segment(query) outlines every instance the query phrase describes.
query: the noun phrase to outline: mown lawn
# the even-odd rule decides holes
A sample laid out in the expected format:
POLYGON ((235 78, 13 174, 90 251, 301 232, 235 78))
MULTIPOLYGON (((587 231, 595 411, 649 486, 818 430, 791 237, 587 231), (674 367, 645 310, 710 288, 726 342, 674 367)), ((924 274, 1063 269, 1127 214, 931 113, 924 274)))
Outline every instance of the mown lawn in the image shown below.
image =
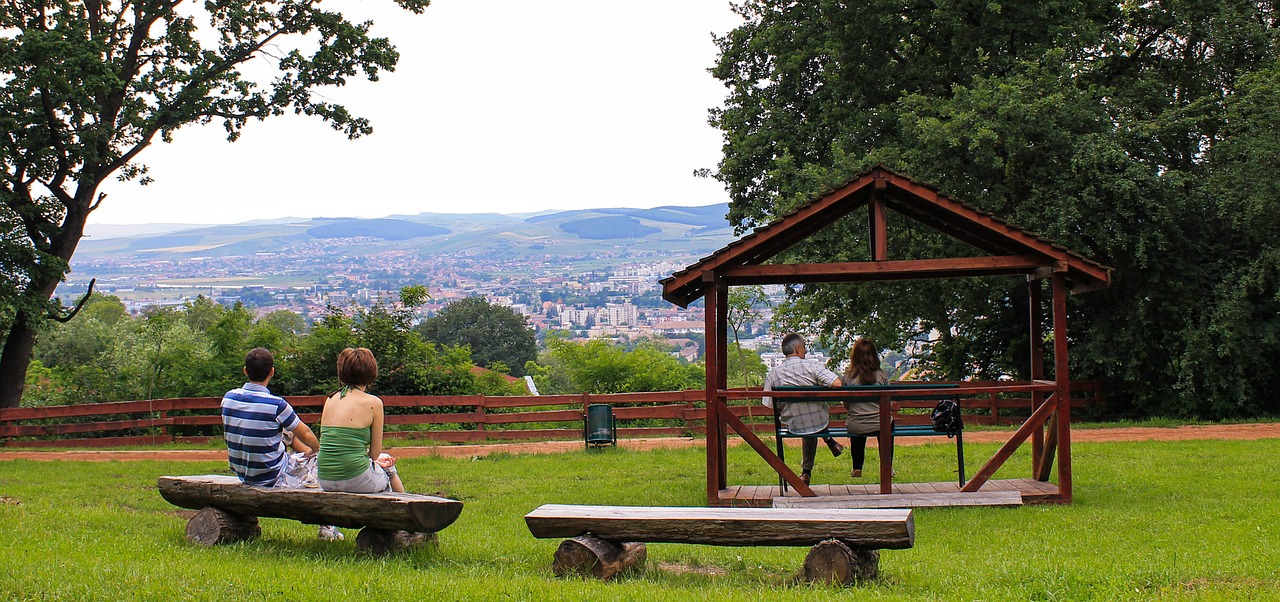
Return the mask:
MULTIPOLYGON (((917 541, 914 549, 883 552, 880 580, 854 589, 798 584, 793 579, 807 551, 802 548, 725 548, 651 543, 647 570, 611 583, 554 578, 548 565, 558 541, 533 539, 521 516, 542 503, 645 505, 703 505, 705 458, 700 449, 635 452, 614 449, 553 455, 405 459, 400 466, 412 491, 447 495, 467 503, 460 520, 441 534, 441 546, 383 560, 354 554, 354 531, 341 543, 317 542, 314 527, 278 519, 263 519, 262 539, 209 550, 183 542, 184 517, 154 489, 157 476, 224 472, 222 462, 58 462, 0 461, 0 600, 503 600, 793 600, 798 596, 814 599, 967 600, 1280 599, 1280 440, 1078 443, 1073 448, 1076 502, 1070 506, 1037 506, 1014 509, 917 509, 917 541)), ((899 449, 900 480, 945 481, 955 448, 944 443, 899 449)), ((729 451, 731 484, 771 483, 767 466, 743 446, 729 451)), ((821 455, 815 481, 849 482, 844 463, 821 455)), ((1027 477, 1029 460, 1021 452, 996 477, 1027 477)), ((970 445, 971 472, 995 451, 995 445, 970 445)), ((873 451, 866 472, 875 473, 873 451)))

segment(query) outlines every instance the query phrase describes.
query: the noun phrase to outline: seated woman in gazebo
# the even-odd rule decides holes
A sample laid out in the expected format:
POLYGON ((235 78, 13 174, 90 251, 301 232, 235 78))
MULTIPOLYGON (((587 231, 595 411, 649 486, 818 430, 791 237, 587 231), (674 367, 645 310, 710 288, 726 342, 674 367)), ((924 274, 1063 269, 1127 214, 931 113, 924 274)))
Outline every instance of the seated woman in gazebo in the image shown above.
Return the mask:
MULTIPOLYGON (((892 433, 881 433, 879 429, 879 404, 874 401, 851 400, 844 402, 846 410, 846 424, 851 441, 850 452, 852 463, 851 478, 861 478, 864 463, 867 435, 875 435, 880 446, 888 445, 891 455, 893 450, 892 433)), ((876 346, 870 341, 864 338, 857 338, 850 352, 850 362, 840 381, 845 385, 880 385, 889 384, 887 375, 882 369, 876 346)))

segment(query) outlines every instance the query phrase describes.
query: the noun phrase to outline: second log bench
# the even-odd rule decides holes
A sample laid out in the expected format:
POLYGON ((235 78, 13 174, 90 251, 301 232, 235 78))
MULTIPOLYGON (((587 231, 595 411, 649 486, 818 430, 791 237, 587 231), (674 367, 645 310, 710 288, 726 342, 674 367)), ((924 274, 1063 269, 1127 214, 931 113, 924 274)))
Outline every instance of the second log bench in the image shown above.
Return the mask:
POLYGON ((380 554, 398 551, 435 539, 435 533, 452 524, 460 515, 463 505, 460 501, 433 496, 404 493, 365 494, 323 491, 319 489, 282 489, 246 485, 232 475, 203 475, 199 476, 163 476, 158 479, 158 489, 164 499, 177 506, 200 511, 187 522, 186 538, 193 543, 208 546, 256 538, 261 532, 257 517, 270 517, 296 520, 304 523, 362 529, 356 539, 357 550, 380 554))
POLYGON ((645 543, 682 543, 728 546, 813 546, 805 560, 803 575, 808 580, 848 583, 875 578, 878 573, 879 549, 906 549, 914 546, 914 521, 911 509, 801 509, 548 505, 542 505, 524 517, 530 532, 537 538, 573 538, 562 542, 556 551, 552 570, 559 576, 581 572, 604 580, 644 564, 647 554, 645 543))

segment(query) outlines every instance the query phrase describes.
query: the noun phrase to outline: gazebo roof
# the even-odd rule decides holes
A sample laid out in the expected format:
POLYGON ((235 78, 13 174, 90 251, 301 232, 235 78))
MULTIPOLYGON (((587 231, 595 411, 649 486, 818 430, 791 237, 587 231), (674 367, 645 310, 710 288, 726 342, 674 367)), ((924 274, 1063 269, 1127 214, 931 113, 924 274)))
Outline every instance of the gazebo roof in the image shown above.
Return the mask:
POLYGON ((878 165, 859 175, 846 184, 735 241, 662 281, 664 299, 683 307, 704 295, 703 273, 709 271, 732 278, 733 283, 850 281, 1018 274, 1062 272, 1075 293, 1108 287, 1113 269, 1034 234, 1011 225, 993 215, 945 195, 932 186, 898 174, 878 165), (963 260, 882 261, 784 266, 769 271, 736 269, 746 266, 757 266, 842 217, 875 199, 882 201, 884 206, 991 255, 963 260))

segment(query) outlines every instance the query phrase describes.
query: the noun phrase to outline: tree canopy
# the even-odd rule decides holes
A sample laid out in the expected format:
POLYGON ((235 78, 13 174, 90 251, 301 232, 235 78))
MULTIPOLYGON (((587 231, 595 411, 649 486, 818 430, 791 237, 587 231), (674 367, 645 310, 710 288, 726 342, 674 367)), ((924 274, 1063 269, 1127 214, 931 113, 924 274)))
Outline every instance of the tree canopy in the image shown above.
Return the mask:
MULTIPOLYGON (((1071 299, 1072 378, 1107 380, 1109 398, 1120 411, 1215 418, 1277 412, 1275 363, 1280 355, 1276 166, 1277 10, 1270 2, 1169 0, 1141 3, 1065 0, 1031 3, 956 2, 903 4, 876 0, 860 3, 745 0, 736 6, 746 23, 718 39, 722 56, 712 71, 730 90, 724 107, 711 113, 724 136, 724 157, 716 175, 731 193, 730 218, 741 232, 780 216, 878 162, 1116 269, 1111 288, 1071 299)), ((782 325, 825 332, 820 344, 840 354, 854 332, 891 349, 929 335, 925 359, 934 372, 951 377, 1027 377, 1026 285, 1011 278, 793 287, 777 318, 782 325)), ((845 219, 790 253, 795 261, 856 261, 870 259, 862 223, 845 219)), ((940 257, 964 252, 955 241, 891 215, 889 248, 892 259, 940 257)))
MULTIPOLYGON (((369 390, 379 395, 501 395, 526 394, 522 383, 507 383, 499 374, 474 374, 467 348, 429 343, 411 329, 412 306, 404 304, 350 309, 333 308, 311 327, 278 311, 257 319, 241 305, 225 307, 201 297, 180 307, 150 309, 135 317, 128 315, 119 299, 93 294, 76 320, 46 328, 35 347, 36 359, 23 400, 24 405, 56 405, 164 398, 218 396, 244 382, 242 368, 245 355, 253 347, 265 347, 275 354, 277 371, 270 387, 280 395, 328 394, 338 389, 335 360, 343 348, 361 346, 370 348, 379 362, 379 376, 369 390)), ((413 290, 401 297, 414 302, 413 290)))
POLYGON ((441 344, 470 347, 472 361, 479 366, 492 369, 496 364, 500 363, 510 368, 514 376, 523 376, 525 363, 534 360, 537 355, 535 335, 529 328, 525 317, 508 307, 490 303, 482 297, 472 297, 449 303, 436 315, 421 322, 415 329, 427 340, 441 344))
POLYGON ((569 341, 557 336, 548 336, 546 343, 547 349, 539 357, 537 362, 529 362, 525 369, 533 377, 540 394, 580 393, 614 393, 679 390, 702 388, 705 384, 705 371, 701 365, 689 365, 672 356, 671 351, 659 342, 643 341, 630 350, 606 340, 593 339, 584 343, 569 341))
MULTIPOLYGON (((0 331, 5 336, 0 356, 0 408, 18 405, 37 329, 50 317, 65 317, 51 298, 82 236, 87 218, 103 200, 98 187, 110 177, 147 183, 151 177, 138 156, 158 139, 168 142, 182 126, 219 122, 233 142, 249 122, 291 112, 318 117, 352 139, 372 132, 370 124, 322 94, 324 89, 343 85, 354 76, 376 81, 382 72, 392 70, 400 57, 388 39, 370 36, 371 22, 357 23, 308 0, 212 0, 205 3, 68 1, 35 0, 0 4, 0 331), (251 65, 273 64, 264 77, 260 68, 251 65)), ((430 0, 395 0, 403 8, 419 14, 430 0)))

